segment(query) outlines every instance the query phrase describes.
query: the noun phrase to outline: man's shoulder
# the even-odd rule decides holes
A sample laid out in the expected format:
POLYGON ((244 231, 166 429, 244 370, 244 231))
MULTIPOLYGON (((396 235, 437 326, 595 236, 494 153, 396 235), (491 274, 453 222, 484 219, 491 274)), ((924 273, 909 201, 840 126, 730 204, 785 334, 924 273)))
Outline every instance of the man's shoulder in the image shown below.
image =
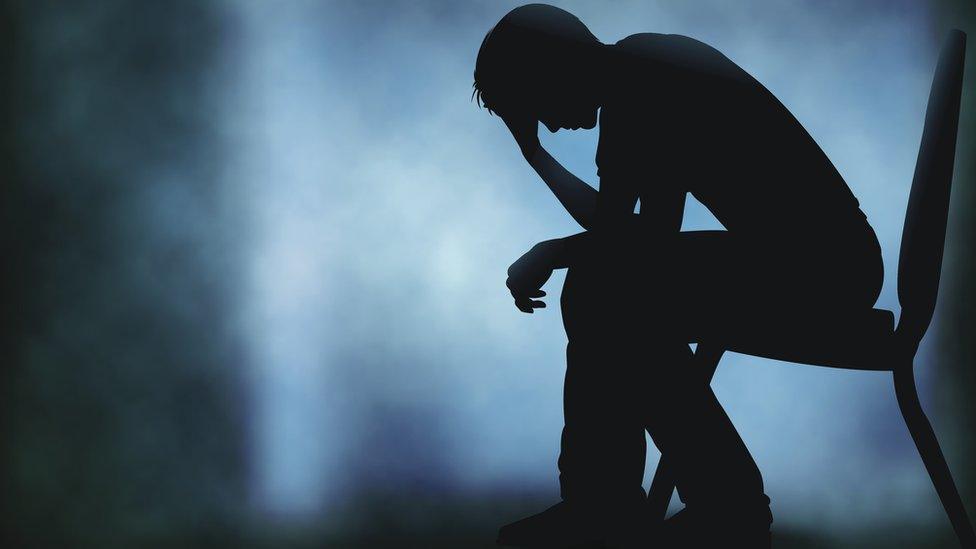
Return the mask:
POLYGON ((650 58, 664 60, 672 60, 676 57, 725 57, 718 50, 704 42, 688 36, 676 34, 648 33, 636 33, 628 36, 616 42, 613 47, 623 53, 642 55, 650 58))
POLYGON ((626 37, 613 44, 613 49, 622 59, 643 64, 649 68, 654 67, 690 75, 702 75, 743 82, 748 81, 749 77, 742 69, 716 48, 700 40, 680 34, 638 33, 626 37))
POLYGON ((661 43, 669 37, 674 35, 647 32, 632 34, 616 42, 613 47, 624 49, 629 49, 633 48, 637 49, 651 47, 661 43))

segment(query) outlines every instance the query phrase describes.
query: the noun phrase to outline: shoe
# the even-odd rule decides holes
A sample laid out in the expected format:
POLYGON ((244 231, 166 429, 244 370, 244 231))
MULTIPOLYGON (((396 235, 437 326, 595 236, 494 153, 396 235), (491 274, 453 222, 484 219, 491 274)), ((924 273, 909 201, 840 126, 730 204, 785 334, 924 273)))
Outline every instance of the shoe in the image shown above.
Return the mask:
POLYGON ((498 545, 529 548, 569 549, 596 548, 622 548, 639 547, 643 539, 643 505, 613 506, 579 506, 563 501, 539 513, 501 527, 496 541, 498 545))
POLYGON ((771 545, 770 525, 773 519, 766 509, 765 513, 759 513, 749 517, 696 513, 686 507, 676 513, 661 525, 656 537, 661 546, 671 549, 698 549, 703 547, 714 548, 727 547, 737 549, 770 549, 771 545))

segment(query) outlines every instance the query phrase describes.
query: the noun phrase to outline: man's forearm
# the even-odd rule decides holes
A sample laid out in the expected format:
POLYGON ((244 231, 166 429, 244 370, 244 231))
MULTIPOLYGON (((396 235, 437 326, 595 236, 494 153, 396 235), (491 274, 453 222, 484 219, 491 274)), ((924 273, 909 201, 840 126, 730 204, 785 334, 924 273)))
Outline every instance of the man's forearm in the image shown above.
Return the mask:
POLYGON ((566 237, 543 241, 536 245, 545 256, 548 264, 554 269, 558 269, 567 268, 574 263, 574 259, 581 256, 586 252, 586 248, 590 245, 589 242, 592 238, 592 234, 587 231, 566 237))
POLYGON ((539 145, 528 159, 529 163, 572 217, 585 229, 592 228, 597 208, 597 190, 568 171, 543 148, 539 145))
POLYGON ((550 265, 555 269, 567 268, 573 265, 578 258, 591 255, 593 250, 598 248, 607 250, 611 248, 627 247, 627 242, 639 237, 642 232, 638 226, 640 222, 638 215, 632 214, 615 226, 581 232, 570 236, 544 241, 536 245, 547 258, 550 265))

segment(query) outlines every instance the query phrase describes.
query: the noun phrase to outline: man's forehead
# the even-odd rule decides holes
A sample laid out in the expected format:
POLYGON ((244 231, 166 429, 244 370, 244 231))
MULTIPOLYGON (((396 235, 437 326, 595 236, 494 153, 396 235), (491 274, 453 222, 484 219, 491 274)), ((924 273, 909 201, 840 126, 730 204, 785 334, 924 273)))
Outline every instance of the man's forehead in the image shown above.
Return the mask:
POLYGON ((491 111, 500 113, 511 112, 515 113, 520 112, 535 112, 546 108, 548 103, 544 97, 532 90, 527 89, 521 93, 507 92, 485 92, 481 94, 482 105, 491 111))

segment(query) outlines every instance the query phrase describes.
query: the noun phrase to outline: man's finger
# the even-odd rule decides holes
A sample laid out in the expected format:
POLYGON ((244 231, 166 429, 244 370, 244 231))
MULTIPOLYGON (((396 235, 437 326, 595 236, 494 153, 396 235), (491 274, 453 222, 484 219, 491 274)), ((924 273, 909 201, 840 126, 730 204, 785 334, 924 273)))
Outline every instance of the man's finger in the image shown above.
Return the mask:
POLYGON ((532 308, 546 308, 546 306, 545 302, 536 300, 532 300, 531 299, 530 304, 532 308))
POLYGON ((515 303, 516 307, 522 312, 532 314, 533 310, 531 303, 531 301, 525 298, 516 298, 515 303))
POLYGON ((531 291, 526 294, 529 297, 537 298, 538 297, 542 297, 546 296, 546 292, 540 289, 536 289, 531 291))

